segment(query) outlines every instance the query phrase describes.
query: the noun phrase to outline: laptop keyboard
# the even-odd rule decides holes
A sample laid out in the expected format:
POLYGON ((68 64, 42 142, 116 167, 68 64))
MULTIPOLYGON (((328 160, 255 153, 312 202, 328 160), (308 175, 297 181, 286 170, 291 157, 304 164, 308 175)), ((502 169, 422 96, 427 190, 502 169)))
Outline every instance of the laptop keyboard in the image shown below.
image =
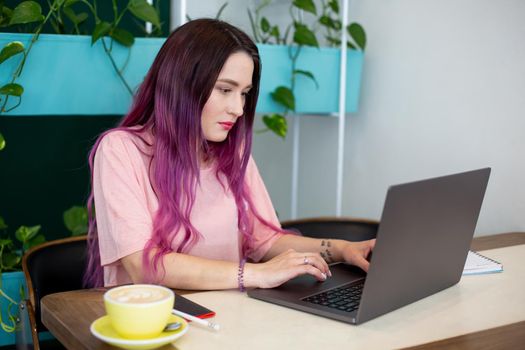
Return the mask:
POLYGON ((336 309, 347 312, 351 312, 358 309, 364 284, 364 281, 354 284, 346 285, 326 291, 304 298, 301 300, 308 302, 336 309))

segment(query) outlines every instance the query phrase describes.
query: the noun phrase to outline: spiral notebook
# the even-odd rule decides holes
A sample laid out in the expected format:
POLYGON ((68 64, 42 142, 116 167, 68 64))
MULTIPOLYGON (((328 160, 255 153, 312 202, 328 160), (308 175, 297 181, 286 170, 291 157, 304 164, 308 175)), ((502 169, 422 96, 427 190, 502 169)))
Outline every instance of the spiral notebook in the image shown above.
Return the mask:
POLYGON ((463 272, 463 275, 482 274, 500 272, 504 270, 502 264, 479 253, 471 250, 469 250, 463 272))

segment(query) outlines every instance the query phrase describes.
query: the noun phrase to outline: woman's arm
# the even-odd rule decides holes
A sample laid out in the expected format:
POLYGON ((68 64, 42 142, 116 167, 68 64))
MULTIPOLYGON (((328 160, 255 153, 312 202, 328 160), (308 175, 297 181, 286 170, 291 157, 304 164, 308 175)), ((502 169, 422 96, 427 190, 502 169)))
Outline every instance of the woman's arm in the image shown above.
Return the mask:
POLYGON ((319 239, 288 234, 279 238, 272 246, 264 257, 263 261, 271 259, 286 250, 292 248, 299 252, 310 253, 317 253, 328 263, 343 261, 350 263, 359 267, 365 271, 368 271, 369 263, 367 259, 375 244, 375 239, 359 242, 353 242, 335 239, 319 239))
MULTIPOLYGON (((158 282, 169 287, 179 289, 202 290, 231 289, 238 287, 238 274, 239 264, 232 262, 207 259, 179 253, 169 253, 162 257, 166 272, 163 279, 158 282)), ((255 264, 245 263, 243 280, 245 288, 268 288, 275 287, 299 275, 310 274, 320 281, 324 281, 328 272, 328 266, 319 254, 308 254, 308 260, 305 265, 305 253, 300 253, 293 250, 286 250, 263 263, 255 264)), ((144 281, 142 262, 143 251, 138 251, 121 259, 122 264, 134 283, 140 283, 144 281)))

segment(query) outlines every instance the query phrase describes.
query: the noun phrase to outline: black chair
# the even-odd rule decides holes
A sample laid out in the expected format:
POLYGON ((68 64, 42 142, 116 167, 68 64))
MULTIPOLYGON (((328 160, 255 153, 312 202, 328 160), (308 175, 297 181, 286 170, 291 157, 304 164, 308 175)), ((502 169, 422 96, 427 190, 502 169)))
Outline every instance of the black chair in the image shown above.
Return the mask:
MULTIPOLYGON (((28 292, 28 298, 25 302, 29 318, 33 348, 39 350, 40 346, 38 338, 38 333, 48 330, 42 323, 40 315, 40 300, 46 295, 59 292, 82 289, 82 278, 85 270, 87 246, 86 236, 77 236, 48 242, 31 249, 24 255, 22 262, 22 267, 26 280, 28 292)), ((49 348, 55 348, 60 346, 57 341, 49 343, 49 348)))
POLYGON ((343 239, 353 241, 361 241, 375 238, 377 233, 379 222, 373 220, 344 217, 319 217, 315 218, 309 218, 285 221, 281 223, 282 229, 288 229, 297 230, 304 236, 318 238, 322 238, 343 239))

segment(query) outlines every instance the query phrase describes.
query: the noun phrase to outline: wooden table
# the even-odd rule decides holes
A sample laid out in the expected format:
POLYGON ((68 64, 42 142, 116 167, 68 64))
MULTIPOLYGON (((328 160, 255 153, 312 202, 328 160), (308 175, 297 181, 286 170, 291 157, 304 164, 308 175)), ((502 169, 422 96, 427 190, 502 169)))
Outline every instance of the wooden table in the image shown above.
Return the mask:
MULTIPOLYGON (((255 300, 235 291, 202 292, 185 294, 186 297, 217 311, 216 321, 223 327, 220 332, 214 333, 196 326, 191 327, 187 334, 174 344, 178 350, 211 348, 218 349, 257 349, 300 348, 304 350, 312 348, 329 348, 340 345, 348 349, 357 348, 456 349, 519 349, 525 345, 525 299, 522 291, 525 266, 525 233, 510 233, 501 235, 476 238, 471 247, 476 250, 498 249, 486 251, 487 255, 502 260, 505 271, 501 274, 477 276, 468 276, 457 285, 437 294, 395 311, 359 326, 354 326, 255 300), (479 311, 476 303, 483 303, 487 300, 469 300, 464 294, 476 292, 480 287, 488 292, 475 297, 490 300, 490 288, 501 294, 495 295, 504 306, 514 299, 511 311, 504 311, 492 318, 503 318, 501 326, 495 319, 482 320, 473 314, 479 311), (448 320, 442 311, 449 307, 452 314, 448 320), (509 287, 504 284, 517 282, 522 284, 509 287), (504 261, 507 255, 512 257, 512 261, 504 261), (498 292, 498 283, 504 287, 498 292), (474 326, 478 319, 481 323, 474 326)), ((89 327, 94 320, 105 314, 102 298, 105 289, 90 289, 53 294, 42 298, 42 322, 68 349, 110 350, 115 348, 100 341, 90 334, 89 327)), ((175 349, 170 344, 160 349, 175 349)), ((485 305, 478 305, 482 310, 485 305)))

